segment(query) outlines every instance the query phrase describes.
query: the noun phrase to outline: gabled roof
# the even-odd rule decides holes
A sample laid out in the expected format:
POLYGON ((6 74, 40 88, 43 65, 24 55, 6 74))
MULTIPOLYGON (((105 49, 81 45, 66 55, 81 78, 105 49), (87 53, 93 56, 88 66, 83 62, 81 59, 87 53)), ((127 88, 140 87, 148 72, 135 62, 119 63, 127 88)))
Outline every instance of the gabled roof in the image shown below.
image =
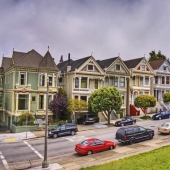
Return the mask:
POLYGON ((21 52, 13 51, 13 55, 12 56, 14 63, 15 63, 25 55, 27 53, 21 52))
POLYGON ((145 58, 146 57, 140 57, 142 58, 138 58, 124 61, 124 62, 129 69, 131 68, 135 68, 141 61, 141 60, 145 58))
POLYGON ((39 67, 48 68, 58 69, 54 61, 54 60, 51 55, 49 51, 47 51, 47 52, 43 58, 42 59, 39 65, 39 67))
POLYGON ((107 69, 118 57, 113 57, 115 58, 111 58, 103 60, 97 60, 97 62, 103 70, 106 66, 107 69))
POLYGON ((1 67, 5 68, 3 69, 5 70, 10 67, 11 63, 11 58, 5 57, 3 57, 1 67))
POLYGON ((14 63, 14 66, 18 66, 33 67, 39 67, 39 63, 40 63, 43 57, 33 49, 34 50, 32 50, 27 53, 26 53, 18 60, 14 63))
MULTIPOLYGON (((66 72, 68 64, 68 60, 61 62, 57 65, 57 66, 62 73, 65 71, 66 72)), ((71 64, 73 61, 74 60, 70 59, 70 66, 71 64)))
POLYGON ((165 59, 161 60, 157 60, 149 62, 149 63, 151 66, 153 70, 155 70, 159 69, 160 66, 164 63, 165 59))
MULTIPOLYGON (((82 64, 88 60, 91 56, 89 56, 87 57, 73 61, 74 60, 70 59, 70 63, 71 69, 70 71, 75 71, 76 67, 78 69, 82 64)), ((64 61, 58 64, 57 66, 61 71, 62 73, 67 71, 68 61, 67 59, 66 61, 64 61)))

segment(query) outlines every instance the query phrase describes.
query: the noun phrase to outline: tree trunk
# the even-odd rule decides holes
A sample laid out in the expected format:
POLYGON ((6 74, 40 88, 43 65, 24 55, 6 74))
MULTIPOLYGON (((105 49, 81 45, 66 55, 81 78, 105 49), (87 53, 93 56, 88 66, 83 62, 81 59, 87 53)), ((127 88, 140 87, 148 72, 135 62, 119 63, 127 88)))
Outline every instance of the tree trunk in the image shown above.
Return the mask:
POLYGON ((109 111, 108 114, 108 126, 110 123, 110 119, 111 111, 109 111))

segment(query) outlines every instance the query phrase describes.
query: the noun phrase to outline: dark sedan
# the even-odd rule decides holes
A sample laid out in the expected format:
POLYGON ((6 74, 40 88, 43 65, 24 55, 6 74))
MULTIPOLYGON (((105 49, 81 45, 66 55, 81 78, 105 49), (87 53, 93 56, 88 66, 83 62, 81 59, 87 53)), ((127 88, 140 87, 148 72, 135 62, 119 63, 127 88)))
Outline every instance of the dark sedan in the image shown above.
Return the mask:
POLYGON ((160 112, 156 114, 155 113, 152 117, 153 120, 159 120, 163 119, 170 118, 170 111, 164 111, 160 112))
POLYGON ((136 119, 134 119, 130 117, 124 117, 122 120, 118 121, 115 122, 115 126, 120 126, 133 125, 136 123, 136 119))

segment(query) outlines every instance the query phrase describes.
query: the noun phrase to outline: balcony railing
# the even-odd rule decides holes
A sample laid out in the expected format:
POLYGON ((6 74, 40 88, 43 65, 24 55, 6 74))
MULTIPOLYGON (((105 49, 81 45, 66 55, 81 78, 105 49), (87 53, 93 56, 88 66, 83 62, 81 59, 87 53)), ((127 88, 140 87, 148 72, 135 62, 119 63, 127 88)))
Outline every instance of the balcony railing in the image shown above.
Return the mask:
POLYGON ((26 88, 27 89, 31 89, 31 84, 26 85, 22 85, 16 84, 15 88, 17 89, 21 89, 26 88))

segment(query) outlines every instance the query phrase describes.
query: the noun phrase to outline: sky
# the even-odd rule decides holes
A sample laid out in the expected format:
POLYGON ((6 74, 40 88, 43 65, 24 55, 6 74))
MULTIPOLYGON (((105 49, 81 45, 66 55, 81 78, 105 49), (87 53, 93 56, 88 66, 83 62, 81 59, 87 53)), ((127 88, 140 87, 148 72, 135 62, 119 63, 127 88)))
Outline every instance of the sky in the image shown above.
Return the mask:
POLYGON ((64 60, 68 60, 68 53, 71 53, 71 59, 75 60, 92 55, 96 60, 100 60, 120 56, 122 60, 126 60, 143 57, 149 58, 149 53, 155 49, 156 54, 159 50, 168 58, 170 58, 170 0, 0 0, 0 64, 3 56, 8 57, 12 57, 13 48, 14 51, 27 52, 33 49, 35 50, 43 56, 46 54, 49 45, 49 50, 57 65, 62 54, 64 60))

